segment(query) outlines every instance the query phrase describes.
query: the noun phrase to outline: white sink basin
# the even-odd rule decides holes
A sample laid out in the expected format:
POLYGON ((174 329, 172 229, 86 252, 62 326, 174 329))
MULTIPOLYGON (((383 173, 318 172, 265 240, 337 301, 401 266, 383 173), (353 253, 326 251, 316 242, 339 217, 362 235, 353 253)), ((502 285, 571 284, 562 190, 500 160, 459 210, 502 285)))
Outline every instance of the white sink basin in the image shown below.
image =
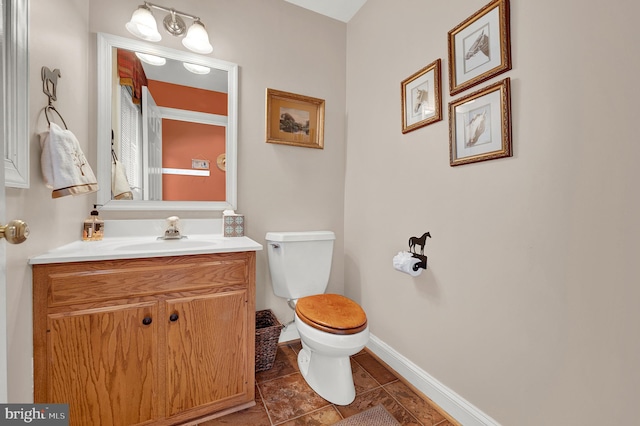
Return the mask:
POLYGON ((220 244, 221 241, 209 240, 194 240, 182 238, 184 239, 164 240, 162 239, 142 242, 136 241, 123 243, 114 247, 115 250, 136 251, 148 251, 165 250, 169 251, 182 250, 186 250, 210 247, 220 244))

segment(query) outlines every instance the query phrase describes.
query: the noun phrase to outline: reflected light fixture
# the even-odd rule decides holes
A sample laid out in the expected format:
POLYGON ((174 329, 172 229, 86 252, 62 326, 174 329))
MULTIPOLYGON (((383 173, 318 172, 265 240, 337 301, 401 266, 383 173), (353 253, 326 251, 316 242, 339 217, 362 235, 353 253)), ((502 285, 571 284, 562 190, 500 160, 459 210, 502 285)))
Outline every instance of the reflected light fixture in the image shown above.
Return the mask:
POLYGON ((135 52, 135 55, 142 61, 151 65, 157 66, 161 66, 166 64, 166 60, 165 58, 154 55, 141 53, 139 52, 135 52))
POLYGON ((195 74, 205 75, 210 73, 210 68, 205 66, 190 63, 184 62, 183 65, 187 70, 195 74))
POLYGON ((210 43, 208 34, 204 26, 198 17, 185 13, 144 1, 144 4, 139 6, 133 13, 131 19, 125 26, 130 33, 144 40, 156 42, 161 40, 161 36, 157 28, 157 24, 152 12, 152 8, 168 13, 163 20, 163 26, 168 33, 174 36, 179 37, 186 36, 182 41, 183 45, 190 50, 202 54, 207 54, 212 52, 213 48, 210 43), (194 20, 188 30, 183 17, 194 20))

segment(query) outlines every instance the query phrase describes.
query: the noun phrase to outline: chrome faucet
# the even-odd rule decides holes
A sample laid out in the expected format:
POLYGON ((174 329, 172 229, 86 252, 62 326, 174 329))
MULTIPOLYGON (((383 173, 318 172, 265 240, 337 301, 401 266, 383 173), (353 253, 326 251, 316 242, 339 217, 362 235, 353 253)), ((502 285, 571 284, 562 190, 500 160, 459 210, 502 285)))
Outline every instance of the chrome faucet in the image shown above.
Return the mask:
POLYGON ((166 239, 180 239, 182 238, 179 227, 179 217, 175 216, 167 217, 167 227, 164 232, 164 235, 159 238, 166 239))

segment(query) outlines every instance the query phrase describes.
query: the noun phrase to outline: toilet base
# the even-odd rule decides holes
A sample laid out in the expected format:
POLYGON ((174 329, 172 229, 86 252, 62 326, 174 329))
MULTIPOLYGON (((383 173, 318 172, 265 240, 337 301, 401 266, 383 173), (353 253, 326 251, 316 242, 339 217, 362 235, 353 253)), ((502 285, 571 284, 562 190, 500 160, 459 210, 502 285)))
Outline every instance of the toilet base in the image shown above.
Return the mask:
POLYGON ((297 329, 295 322, 292 322, 285 325, 281 332, 278 343, 284 343, 301 339, 297 329))
POLYGON ((355 398, 355 388, 353 380, 350 359, 348 356, 329 356, 307 349, 303 341, 303 347, 298 356, 298 366, 303 377, 312 389, 323 398, 332 403, 338 405, 349 405, 355 398))
POLYGON ((349 405, 355 398, 355 389, 352 374, 350 357, 364 348, 369 339, 369 328, 355 334, 345 335, 333 334, 318 330, 306 324, 295 313, 294 317, 295 323, 301 338, 302 348, 298 355, 298 364, 302 375, 306 382, 315 392, 328 401, 337 405, 349 405))

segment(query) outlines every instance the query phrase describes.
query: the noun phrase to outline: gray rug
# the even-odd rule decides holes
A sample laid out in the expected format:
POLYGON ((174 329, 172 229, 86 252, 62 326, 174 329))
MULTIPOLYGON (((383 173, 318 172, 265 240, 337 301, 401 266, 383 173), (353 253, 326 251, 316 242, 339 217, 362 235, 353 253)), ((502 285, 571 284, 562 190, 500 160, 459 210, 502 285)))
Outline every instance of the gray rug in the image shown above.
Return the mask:
POLYGON ((334 424, 334 426, 402 426, 382 405, 376 405, 376 406, 342 420, 334 424))

